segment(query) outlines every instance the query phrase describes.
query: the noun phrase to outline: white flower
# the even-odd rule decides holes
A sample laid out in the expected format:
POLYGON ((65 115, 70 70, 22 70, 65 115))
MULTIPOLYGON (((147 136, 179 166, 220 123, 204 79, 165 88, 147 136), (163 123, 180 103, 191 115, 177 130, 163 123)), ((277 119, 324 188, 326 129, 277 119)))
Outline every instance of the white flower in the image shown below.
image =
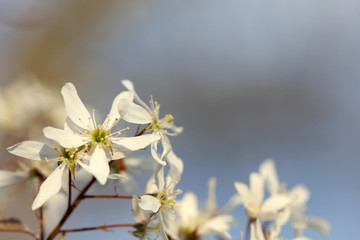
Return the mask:
POLYGON ((236 222, 236 221, 231 215, 227 214, 229 212, 237 205, 241 202, 239 197, 236 194, 223 209, 218 209, 215 192, 216 184, 216 178, 211 178, 208 183, 208 196, 206 201, 206 205, 204 209, 199 209, 196 195, 191 192, 186 193, 182 199, 176 203, 176 212, 179 217, 178 226, 178 239, 186 239, 190 237, 203 239, 210 235, 215 235, 227 238, 232 238, 228 231, 236 222))
POLYGON ((19 182, 25 180, 27 176, 27 173, 21 172, 15 172, 3 170, 0 170, 0 188, 9 186, 19 182))
MULTIPOLYGON (((330 229, 330 224, 326 220, 315 217, 310 217, 303 214, 307 207, 306 204, 310 197, 310 193, 308 189, 303 185, 297 185, 290 190, 286 189, 284 183, 282 186, 279 182, 274 161, 271 159, 267 159, 259 166, 259 171, 264 178, 268 190, 271 195, 286 194, 290 199, 290 203, 285 211, 290 219, 291 224, 295 230, 297 236, 302 235, 303 230, 308 227, 319 231, 325 234, 329 233, 330 229)), ((277 229, 273 231, 280 231, 281 226, 286 223, 284 217, 281 218, 274 224, 273 228, 277 229)))
POLYGON ((69 149, 62 148, 58 151, 51 147, 47 145, 40 142, 32 141, 24 141, 6 149, 11 153, 17 156, 23 157, 28 159, 40 161, 48 161, 55 162, 60 161, 60 165, 50 174, 42 184, 40 188, 39 192, 32 205, 32 211, 40 207, 53 196, 61 190, 62 182, 63 175, 65 170, 68 169, 72 172, 73 176, 75 176, 75 168, 77 164, 78 164, 87 170, 87 166, 83 163, 80 160, 83 155, 78 150, 73 148, 69 149))
POLYGON ((266 221, 271 221, 275 219, 281 211, 285 209, 290 202, 289 197, 283 194, 278 194, 271 196, 264 201, 264 181, 262 177, 257 173, 250 173, 250 188, 245 183, 239 182, 235 182, 235 187, 239 194, 242 200, 247 212, 249 219, 252 220, 259 218, 266 221))
POLYGON ((170 114, 165 115, 165 117, 161 118, 159 116, 160 105, 151 97, 150 103, 150 107, 143 102, 137 94, 131 81, 127 80, 123 80, 122 83, 130 92, 134 94, 134 99, 138 104, 133 103, 133 101, 129 98, 124 98, 119 100, 118 105, 119 111, 121 118, 128 122, 138 124, 148 124, 144 132, 150 132, 154 135, 160 137, 163 150, 159 156, 158 151, 158 141, 151 143, 151 153, 155 160, 160 164, 165 165, 164 159, 172 149, 172 148, 168 135, 175 136, 182 132, 183 128, 175 126, 172 121, 174 117, 170 114))
POLYGON ((66 148, 85 146, 87 152, 91 154, 88 170, 96 177, 100 184, 105 184, 109 175, 110 171, 108 162, 113 159, 118 159, 125 156, 123 152, 124 147, 132 151, 138 150, 146 147, 153 142, 158 141, 161 137, 153 135, 145 135, 134 137, 120 137, 122 130, 112 133, 111 130, 118 122, 120 117, 117 108, 117 102, 123 98, 131 98, 132 93, 128 92, 121 92, 114 100, 110 112, 104 122, 98 125, 95 118, 93 109, 93 117, 89 113, 79 97, 73 83, 66 83, 61 92, 63 96, 66 111, 70 120, 65 126, 65 130, 48 127, 44 129, 44 135, 48 138, 56 141, 62 146, 66 148), (75 124, 74 128, 69 127, 73 124, 75 124))
MULTIPOLYGON (((251 235, 250 240, 280 240, 284 238, 278 238, 278 235, 273 235, 270 233, 271 234, 266 237, 264 236, 264 232, 261 226, 261 224, 259 220, 256 220, 256 222, 252 223, 250 227, 251 229, 251 235)), ((300 236, 302 237, 298 237, 291 239, 294 240, 311 240, 310 238, 304 237, 300 236)))
MULTIPOLYGON (((164 180, 164 165, 156 164, 158 165, 154 171, 153 175, 148 182, 145 190, 145 194, 140 197, 140 199, 136 197, 133 198, 134 211, 134 218, 138 221, 145 218, 154 216, 157 217, 161 239, 166 240, 168 239, 167 235, 172 237, 177 234, 176 229, 173 228, 174 216, 174 211, 176 200, 176 196, 182 192, 180 189, 174 190, 175 187, 182 173, 182 168, 177 169, 177 165, 170 165, 167 178, 164 180)), ((150 222, 151 218, 146 221, 150 222)), ((171 153, 175 156, 175 154, 171 153)))

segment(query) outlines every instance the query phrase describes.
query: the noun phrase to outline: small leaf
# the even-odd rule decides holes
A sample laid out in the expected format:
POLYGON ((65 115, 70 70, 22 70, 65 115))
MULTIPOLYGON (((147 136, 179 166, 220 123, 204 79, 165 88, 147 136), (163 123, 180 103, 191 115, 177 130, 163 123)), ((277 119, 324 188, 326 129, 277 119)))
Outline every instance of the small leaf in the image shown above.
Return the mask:
POLYGON ((7 231, 5 230, 19 231, 26 230, 26 228, 24 224, 19 220, 16 218, 12 217, 0 216, 0 230, 7 231))

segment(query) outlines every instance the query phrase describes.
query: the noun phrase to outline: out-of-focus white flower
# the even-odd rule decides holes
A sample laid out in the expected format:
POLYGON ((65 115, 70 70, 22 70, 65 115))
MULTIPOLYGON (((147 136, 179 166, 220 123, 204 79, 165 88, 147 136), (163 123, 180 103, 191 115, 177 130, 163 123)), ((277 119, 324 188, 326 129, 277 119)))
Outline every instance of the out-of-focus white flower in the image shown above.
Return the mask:
POLYGON ((61 100, 53 90, 42 85, 34 75, 28 74, 20 77, 7 86, 0 89, 0 129, 5 132, 9 132, 15 129, 23 129, 31 123, 31 129, 35 129, 32 133, 37 130, 36 125, 47 124, 62 125, 66 117, 61 100), (35 118, 40 118, 40 120, 34 121, 35 118))
POLYGON ((0 170, 0 188, 9 186, 19 182, 25 180, 27 176, 27 173, 23 172, 11 172, 13 171, 0 170))
POLYGON ((124 157, 123 148, 133 151, 145 148, 152 143, 159 140, 161 136, 151 135, 145 135, 133 137, 120 137, 122 130, 112 133, 112 128, 118 123, 120 116, 117 109, 117 103, 120 99, 129 97, 132 93, 128 92, 123 92, 116 96, 113 103, 109 114, 103 123, 98 125, 95 118, 94 109, 92 117, 82 102, 77 93, 76 89, 72 83, 66 83, 61 92, 63 96, 65 104, 65 108, 69 118, 64 130, 51 127, 44 128, 44 136, 57 142, 62 146, 66 148, 76 148, 81 146, 85 146, 87 152, 91 154, 88 170, 96 177, 100 184, 105 184, 109 175, 110 171, 108 162, 113 159, 118 159, 124 157), (69 126, 76 124, 73 128, 69 126))
POLYGON ((234 195, 229 202, 223 209, 219 209, 216 202, 216 195, 215 191, 216 185, 216 178, 211 178, 208 182, 208 196, 206 201, 206 205, 204 209, 199 209, 197 197, 194 193, 190 192, 186 193, 182 199, 176 203, 176 212, 179 217, 179 221, 172 224, 178 224, 178 235, 176 239, 182 240, 185 239, 202 239, 211 235, 215 235, 220 237, 231 238, 231 236, 227 231, 237 222, 232 216, 228 214, 234 207, 241 203, 241 200, 238 195, 234 195))
POLYGON ((285 209, 290 203, 290 199, 287 195, 283 194, 276 194, 271 196, 264 201, 264 181, 261 175, 254 172, 250 174, 250 179, 249 188, 245 183, 239 182, 235 182, 235 187, 239 194, 242 200, 247 212, 249 219, 253 221, 258 218, 267 221, 271 221, 275 219, 281 211, 285 209))
MULTIPOLYGON (((305 228, 311 228, 319 231, 325 234, 330 233, 330 224, 325 220, 320 218, 307 216, 303 214, 307 207, 306 204, 310 197, 310 193, 308 189, 303 185, 297 185, 293 188, 289 190, 286 189, 284 184, 281 185, 277 175, 274 161, 271 159, 267 159, 259 166, 259 171, 264 178, 268 190, 271 195, 286 194, 290 199, 290 203, 285 211, 289 218, 292 225, 295 230, 296 236, 301 236, 305 228)), ((282 225, 286 223, 284 217, 278 219, 273 226, 273 232, 279 232, 282 225)))
POLYGON ((118 107, 121 118, 128 122, 138 124, 148 124, 144 132, 151 132, 152 135, 158 136, 161 142, 163 150, 159 156, 158 149, 158 141, 151 143, 151 153, 155 160, 160 164, 165 165, 164 159, 170 152, 172 148, 168 135, 175 136, 183 131, 183 127, 176 127, 173 123, 173 116, 170 114, 165 115, 165 117, 161 118, 159 116, 160 105, 151 97, 150 103, 150 107, 142 101, 135 91, 134 87, 132 82, 128 80, 123 80, 122 83, 130 92, 134 94, 134 100, 139 104, 135 104, 130 98, 124 98, 118 101, 118 107))
MULTIPOLYGON (((250 240, 280 240, 284 238, 279 238, 278 235, 272 235, 271 233, 265 237, 264 234, 264 232, 261 226, 261 224, 259 220, 256 220, 256 222, 253 222, 250 227, 251 229, 251 235, 250 240)), ((292 239, 293 240, 312 240, 306 237, 300 236, 292 239)))

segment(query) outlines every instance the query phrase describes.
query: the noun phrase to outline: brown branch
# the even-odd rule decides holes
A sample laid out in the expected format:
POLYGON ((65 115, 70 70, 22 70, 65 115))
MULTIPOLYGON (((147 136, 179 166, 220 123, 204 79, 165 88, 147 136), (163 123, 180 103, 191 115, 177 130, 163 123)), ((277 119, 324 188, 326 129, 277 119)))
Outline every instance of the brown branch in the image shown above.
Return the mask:
POLYGON ((136 225, 132 224, 116 224, 114 225, 104 225, 92 227, 79 228, 71 229, 60 230, 59 232, 63 233, 76 232, 84 231, 101 230, 105 230, 111 228, 129 227, 132 227, 136 225))
POLYGON ((101 198, 105 199, 103 198, 122 199, 132 199, 132 196, 116 195, 85 195, 84 194, 83 199, 88 198, 101 198))
POLYGON ((93 177, 90 181, 85 187, 75 200, 66 211, 63 216, 59 222, 50 234, 47 239, 47 240, 51 240, 55 238, 56 236, 60 231, 60 229, 69 217, 71 214, 79 204, 83 198, 83 197, 85 194, 89 189, 96 181, 95 177, 93 177))
POLYGON ((22 229, 17 230, 13 229, 6 230, 4 229, 0 229, 0 232, 18 233, 23 233, 31 236, 35 239, 37 239, 37 238, 36 234, 28 230, 22 229))

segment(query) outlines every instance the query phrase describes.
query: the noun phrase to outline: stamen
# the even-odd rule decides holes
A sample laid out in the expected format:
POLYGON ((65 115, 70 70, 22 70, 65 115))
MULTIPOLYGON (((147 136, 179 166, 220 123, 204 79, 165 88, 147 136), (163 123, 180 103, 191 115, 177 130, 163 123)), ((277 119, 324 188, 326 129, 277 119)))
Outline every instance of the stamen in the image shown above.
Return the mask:
POLYGON ((93 120, 94 126, 97 126, 95 115, 95 111, 97 110, 93 109, 92 111, 93 115, 92 113, 93 117, 93 120))
POLYGON ((115 136, 116 137, 122 134, 122 132, 131 129, 128 127, 125 128, 111 134, 109 135, 113 137, 115 136))

